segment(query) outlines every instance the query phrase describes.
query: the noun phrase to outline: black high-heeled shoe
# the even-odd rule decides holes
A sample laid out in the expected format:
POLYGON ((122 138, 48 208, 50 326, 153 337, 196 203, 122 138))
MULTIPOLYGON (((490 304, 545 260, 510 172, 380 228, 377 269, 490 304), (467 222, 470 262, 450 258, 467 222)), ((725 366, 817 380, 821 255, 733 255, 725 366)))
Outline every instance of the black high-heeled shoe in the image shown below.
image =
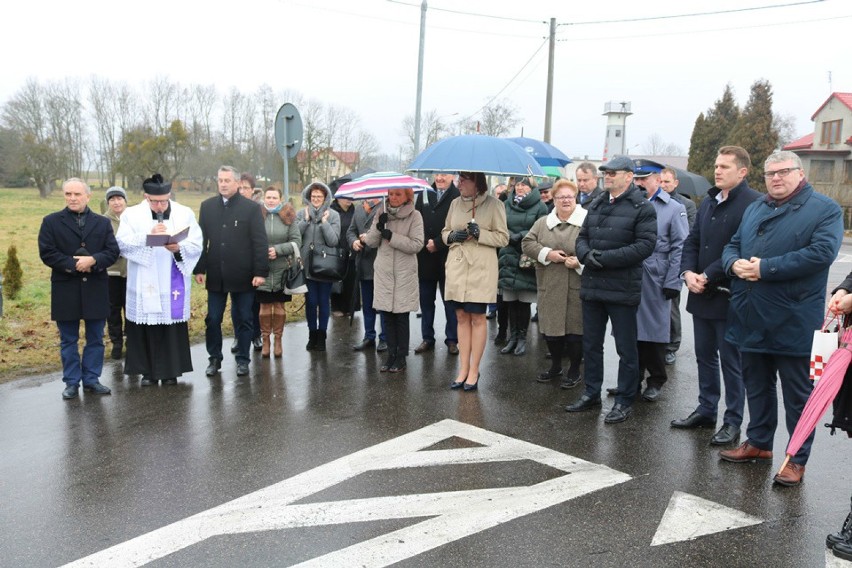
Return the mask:
POLYGON ((477 382, 472 384, 471 384, 464 382, 463 385, 463 390, 466 392, 473 391, 478 389, 478 383, 480 378, 480 374, 478 372, 477 378, 477 382))
POLYGON ((456 389, 462 388, 465 383, 464 381, 454 381, 450 383, 450 388, 455 390, 456 389))

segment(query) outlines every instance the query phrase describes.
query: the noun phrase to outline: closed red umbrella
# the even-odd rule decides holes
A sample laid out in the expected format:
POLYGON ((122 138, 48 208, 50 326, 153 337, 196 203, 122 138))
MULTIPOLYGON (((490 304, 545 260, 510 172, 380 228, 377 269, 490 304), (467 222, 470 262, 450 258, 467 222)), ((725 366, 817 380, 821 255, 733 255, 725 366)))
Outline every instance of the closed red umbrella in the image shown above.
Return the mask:
POLYGON ((840 347, 832 354, 823 370, 822 375, 810 395, 788 444, 786 452, 786 457, 780 469, 779 474, 783 471, 789 461, 799 450, 804 442, 808 438, 827 409, 837 395, 843 382, 846 371, 852 361, 852 326, 844 331, 841 340, 840 347))

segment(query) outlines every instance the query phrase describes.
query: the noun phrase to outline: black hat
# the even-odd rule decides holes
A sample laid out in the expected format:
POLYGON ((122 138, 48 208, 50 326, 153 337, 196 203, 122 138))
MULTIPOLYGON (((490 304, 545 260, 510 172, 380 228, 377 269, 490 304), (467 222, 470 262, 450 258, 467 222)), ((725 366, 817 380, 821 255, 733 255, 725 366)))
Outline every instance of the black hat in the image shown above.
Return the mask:
POLYGON ((624 171, 633 172, 635 168, 634 161, 624 155, 616 155, 606 163, 602 164, 598 169, 601 171, 624 171))
POLYGON ((635 163, 634 176, 638 178, 642 178, 650 176, 651 174, 660 173, 665 166, 654 161, 645 159, 638 159, 634 161, 635 163))
POLYGON ((150 195, 166 195, 170 193, 172 185, 171 182, 165 182, 163 178, 159 173, 155 173, 151 177, 143 181, 143 188, 144 192, 150 195))

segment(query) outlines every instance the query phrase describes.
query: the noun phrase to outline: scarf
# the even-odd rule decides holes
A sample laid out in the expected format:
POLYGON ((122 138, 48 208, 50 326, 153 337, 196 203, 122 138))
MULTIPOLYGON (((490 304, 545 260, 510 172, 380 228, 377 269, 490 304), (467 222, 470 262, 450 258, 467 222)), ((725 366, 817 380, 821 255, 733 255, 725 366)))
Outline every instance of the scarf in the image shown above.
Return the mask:
POLYGON ((270 208, 264 204, 264 207, 268 213, 275 214, 277 214, 282 208, 284 204, 283 202, 279 202, 279 203, 276 207, 272 208, 270 208))

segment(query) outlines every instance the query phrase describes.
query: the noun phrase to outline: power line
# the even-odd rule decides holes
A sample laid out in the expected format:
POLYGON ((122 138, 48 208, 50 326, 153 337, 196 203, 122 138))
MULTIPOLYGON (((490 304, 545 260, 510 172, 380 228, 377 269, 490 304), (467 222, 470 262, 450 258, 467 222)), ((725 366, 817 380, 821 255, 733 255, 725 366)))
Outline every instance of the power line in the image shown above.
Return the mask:
MULTIPOLYGON (((674 31, 666 31, 666 36, 675 35, 683 35, 703 33, 709 33, 773 27, 787 25, 794 25, 852 18, 852 15, 837 16, 824 18, 760 24, 720 28, 674 31)), ((582 38, 565 38, 557 39, 558 42, 576 42, 599 41, 646 38, 659 34, 642 34, 611 36, 598 36, 582 38)))
POLYGON ((608 20, 603 20, 579 22, 561 23, 557 25, 593 25, 617 23, 632 23, 644 21, 653 21, 682 18, 727 14, 770 9, 791 7, 825 2, 827 0, 809 0, 785 4, 776 4, 763 6, 740 8, 724 10, 659 16, 653 16, 608 20))
POLYGON ((549 38, 546 38, 533 53, 531 56, 511 79, 489 100, 481 107, 474 112, 464 118, 461 122, 465 122, 482 111, 482 110, 486 108, 503 93, 534 59, 544 46, 548 44, 549 38))
MULTIPOLYGON (((435 7, 429 7, 428 10, 431 10, 469 16, 481 17, 508 21, 525 23, 546 24, 547 20, 537 20, 500 16, 489 14, 478 13, 435 7)), ((387 0, 387 2, 420 8, 420 4, 398 0, 387 0)))

